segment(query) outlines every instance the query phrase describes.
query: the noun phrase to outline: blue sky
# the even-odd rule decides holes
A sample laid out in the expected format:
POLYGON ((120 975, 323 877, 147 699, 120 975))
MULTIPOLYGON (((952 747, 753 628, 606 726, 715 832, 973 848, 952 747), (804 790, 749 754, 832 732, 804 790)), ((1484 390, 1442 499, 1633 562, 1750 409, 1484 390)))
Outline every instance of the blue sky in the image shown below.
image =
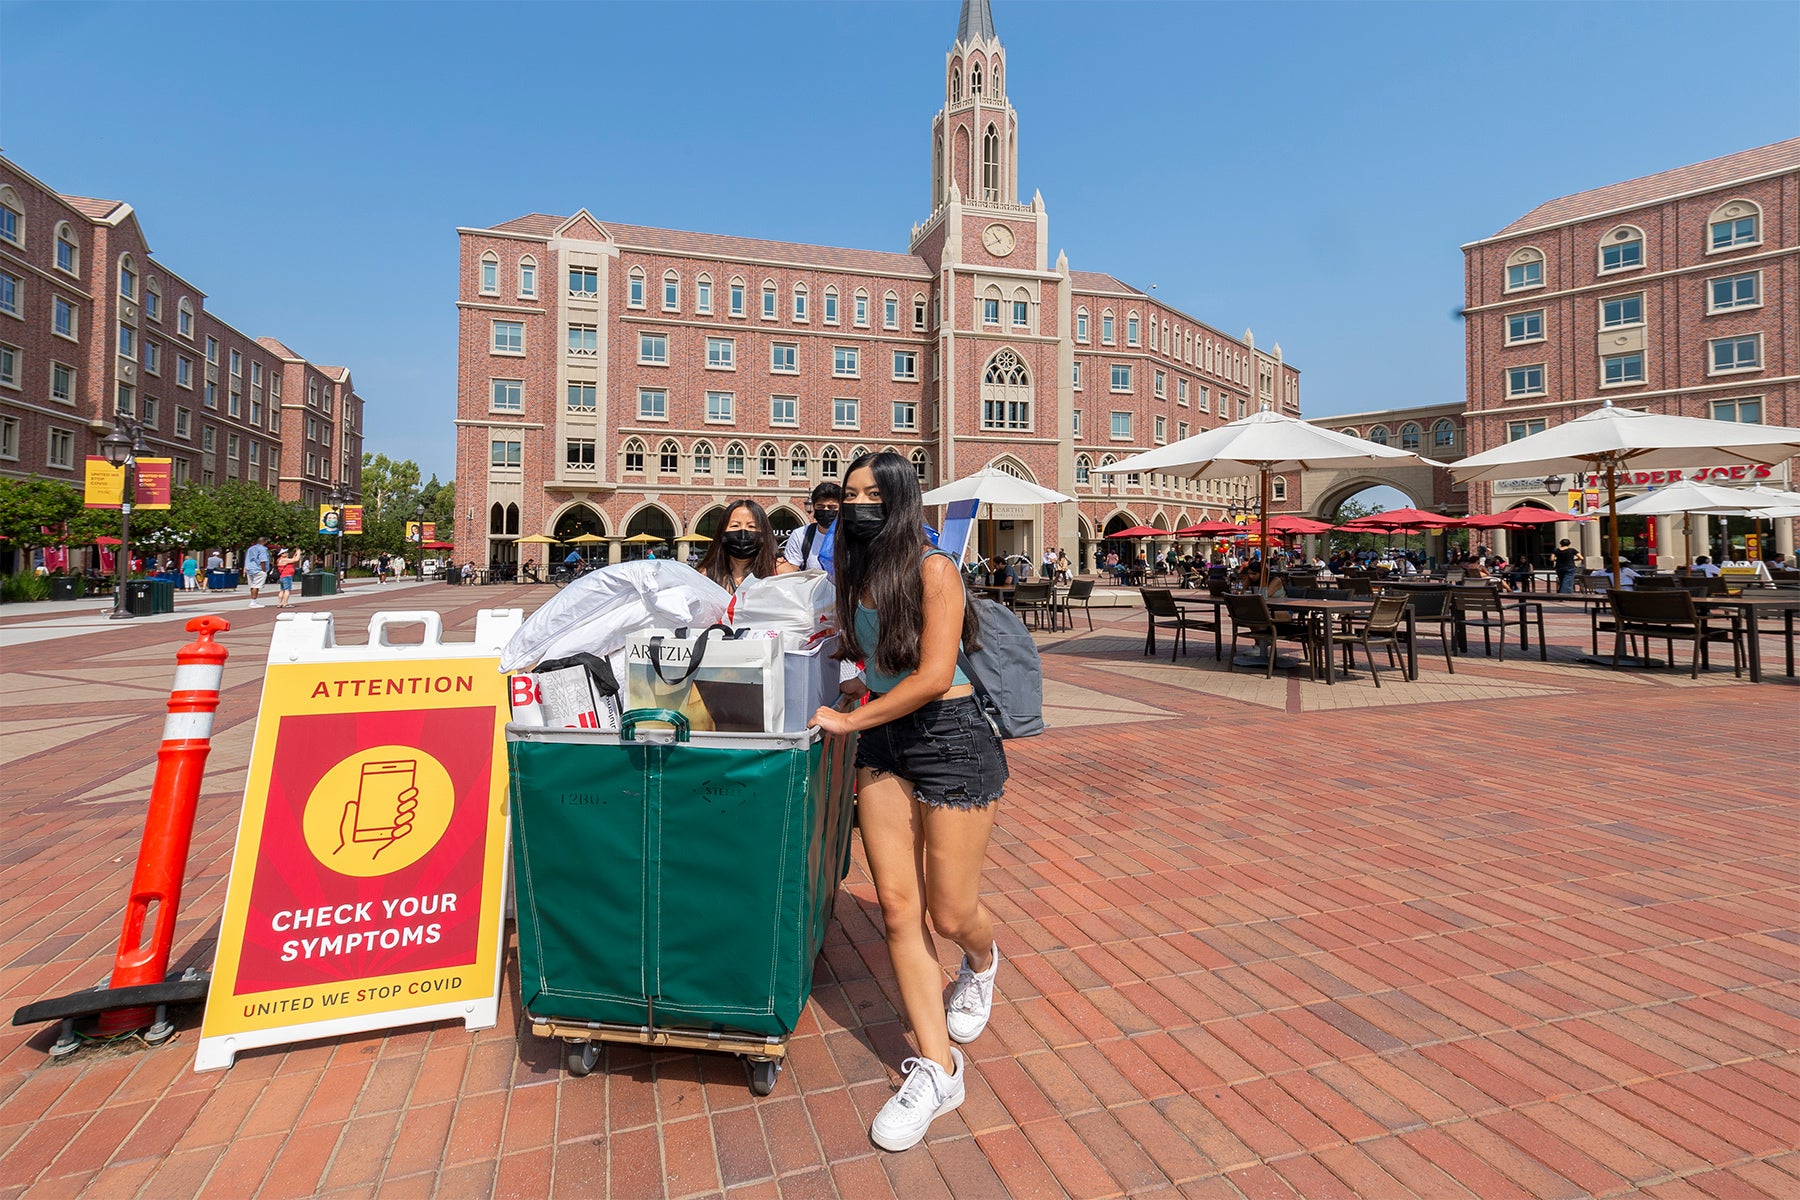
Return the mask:
MULTIPOLYGON (((348 365, 369 405, 367 447, 453 472, 456 227, 586 206, 602 219, 897 251, 927 210, 928 136, 958 2, 640 3, 624 4, 0 3, 0 149, 58 190, 130 200, 159 256, 208 291, 216 311, 246 332, 274 334, 314 360, 348 365)), ((1800 5, 1788 3, 1228 4, 993 0, 1021 129, 1021 191, 1043 191, 1053 240, 1077 268, 1108 271, 1233 334, 1248 326, 1302 369, 1302 405, 1315 416, 1463 396, 1462 243, 1492 233, 1542 199, 1779 140, 1800 131, 1800 5)))

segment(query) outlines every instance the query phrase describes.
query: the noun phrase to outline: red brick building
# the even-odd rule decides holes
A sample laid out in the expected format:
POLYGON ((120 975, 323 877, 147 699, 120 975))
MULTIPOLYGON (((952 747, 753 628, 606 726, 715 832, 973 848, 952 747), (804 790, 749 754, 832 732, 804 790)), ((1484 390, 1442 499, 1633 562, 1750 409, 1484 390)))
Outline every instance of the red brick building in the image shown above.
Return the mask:
MULTIPOLYGON (((1603 400, 1650 411, 1779 425, 1800 425, 1800 142, 1799 138, 1545 202, 1493 235, 1464 246, 1466 282, 1467 422, 1470 454, 1589 412, 1603 400)), ((1683 540, 1681 517, 1659 519, 1655 542, 1664 560, 1723 551, 1722 523, 1693 517, 1683 540)), ((1471 485, 1469 510, 1484 513, 1545 492, 1541 479, 1471 485)), ((1792 521, 1779 521, 1776 547, 1792 554, 1792 521)), ((1586 553, 1598 554, 1599 522, 1582 527, 1586 553)), ((1628 535, 1644 546, 1651 534, 1640 517, 1628 535)), ((1629 479, 1628 492, 1672 480, 1664 478, 1629 479)), ((1792 463, 1763 482, 1792 483, 1792 463)), ((1692 473, 1744 464, 1694 462, 1692 473)), ((1752 482, 1757 472, 1744 470, 1738 481, 1752 482)))
POLYGON ((0 157, 0 475, 57 478, 81 486, 85 456, 96 452, 116 412, 141 419, 154 453, 171 458, 174 481, 209 485, 235 478, 266 486, 286 500, 319 502, 337 480, 359 497, 363 404, 344 367, 314 367, 271 338, 256 339, 226 323, 207 306, 207 294, 154 257, 131 204, 62 194, 0 157))
POLYGON ((804 522, 808 490, 866 450, 894 449, 912 460, 927 488, 993 464, 1081 499, 1080 505, 1000 511, 999 548, 1034 555, 1046 547, 1085 548, 1108 530, 1143 523, 1172 529, 1223 511, 1232 492, 1225 484, 1130 477, 1107 484, 1091 468, 1219 424, 1264 403, 1298 413, 1298 373, 1274 346, 1266 353, 1105 274, 1075 270, 1052 248, 1043 198, 1019 196, 1017 115, 1007 99, 1008 64, 986 0, 964 0, 930 136, 931 211, 912 231, 907 253, 846 249, 618 224, 588 214, 534 215, 460 232, 458 435, 458 559, 514 560, 517 536, 712 534, 724 502, 746 495, 763 501, 782 528, 804 522))

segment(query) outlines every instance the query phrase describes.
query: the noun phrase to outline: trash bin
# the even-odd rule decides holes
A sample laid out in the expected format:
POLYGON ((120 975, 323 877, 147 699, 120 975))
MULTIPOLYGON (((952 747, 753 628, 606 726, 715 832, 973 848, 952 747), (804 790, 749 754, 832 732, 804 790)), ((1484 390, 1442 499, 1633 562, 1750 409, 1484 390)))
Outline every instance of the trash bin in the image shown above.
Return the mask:
POLYGON ((51 576, 50 581, 50 600, 59 601, 79 599, 83 596, 85 589, 83 577, 78 576, 51 576))
POLYGON ((627 712, 621 733, 508 726, 513 857, 523 1002, 537 1034, 572 1042, 568 1069, 585 1075, 597 1059, 596 1039, 643 1043, 646 1028, 660 1035, 656 1045, 735 1052, 749 1059, 752 1091, 764 1095, 774 1086, 785 1045, 809 997, 813 970, 849 856, 855 739, 819 732, 688 735, 685 718, 666 709, 627 712), (644 721, 672 724, 669 730, 637 732, 644 721))
POLYGON ((316 571, 303 574, 301 578, 301 594, 304 598, 337 595, 337 574, 330 572, 316 571))
POLYGON ((152 578, 128 580, 126 587, 126 609, 134 615, 141 616, 165 614, 174 612, 173 588, 167 581, 152 578))

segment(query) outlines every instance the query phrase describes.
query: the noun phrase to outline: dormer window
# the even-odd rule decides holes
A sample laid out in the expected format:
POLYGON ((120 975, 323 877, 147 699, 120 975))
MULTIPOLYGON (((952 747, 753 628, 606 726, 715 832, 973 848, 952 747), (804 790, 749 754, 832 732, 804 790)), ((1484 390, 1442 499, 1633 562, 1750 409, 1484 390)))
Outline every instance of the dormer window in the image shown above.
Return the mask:
POLYGON ((1708 252, 1720 251, 1760 243, 1760 211, 1753 203, 1743 200, 1734 200, 1722 206, 1712 214, 1709 224, 1708 252))
POLYGON ((951 74, 950 98, 952 103, 958 103, 961 99, 962 80, 960 67, 953 67, 951 74))

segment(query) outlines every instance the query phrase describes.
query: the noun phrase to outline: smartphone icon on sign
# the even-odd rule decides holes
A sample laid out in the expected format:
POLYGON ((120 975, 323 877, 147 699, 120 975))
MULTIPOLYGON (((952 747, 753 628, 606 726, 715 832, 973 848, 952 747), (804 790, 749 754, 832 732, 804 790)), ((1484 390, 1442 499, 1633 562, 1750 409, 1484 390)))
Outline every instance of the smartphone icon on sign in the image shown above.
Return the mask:
POLYGON ((362 768, 356 795, 346 803, 340 823, 339 852, 352 843, 379 843, 373 851, 373 857, 411 831, 417 807, 416 759, 367 762, 362 768))

